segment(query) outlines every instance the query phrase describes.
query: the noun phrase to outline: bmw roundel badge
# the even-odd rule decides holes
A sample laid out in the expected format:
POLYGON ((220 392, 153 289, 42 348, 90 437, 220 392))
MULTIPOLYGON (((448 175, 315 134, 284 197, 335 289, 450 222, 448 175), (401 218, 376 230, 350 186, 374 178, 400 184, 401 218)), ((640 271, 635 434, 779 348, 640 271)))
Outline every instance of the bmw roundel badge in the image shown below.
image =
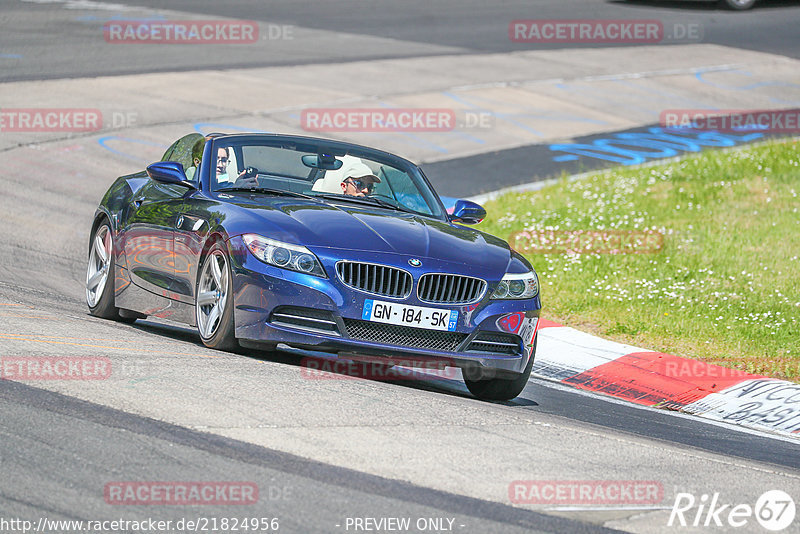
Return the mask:
POLYGON ((423 264, 422 263, 419 259, 415 258, 411 258, 413 259, 409 259, 408 262, 411 266, 415 267, 419 267, 423 264))

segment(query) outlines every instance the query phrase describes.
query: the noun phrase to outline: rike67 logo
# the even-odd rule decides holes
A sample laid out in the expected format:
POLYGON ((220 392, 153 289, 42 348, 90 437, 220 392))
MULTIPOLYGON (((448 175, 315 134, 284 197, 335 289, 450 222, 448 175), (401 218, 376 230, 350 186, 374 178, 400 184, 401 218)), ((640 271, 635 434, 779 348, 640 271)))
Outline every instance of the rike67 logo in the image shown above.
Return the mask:
POLYGON ((745 503, 735 505, 722 501, 718 492, 712 495, 702 494, 698 500, 692 493, 677 493, 668 521, 667 526, 688 527, 720 527, 727 531, 733 528, 749 526, 751 531, 754 524, 753 519, 765 529, 775 532, 784 530, 794 522, 796 512, 795 503, 789 494, 780 490, 770 490, 762 494, 753 506, 745 503))

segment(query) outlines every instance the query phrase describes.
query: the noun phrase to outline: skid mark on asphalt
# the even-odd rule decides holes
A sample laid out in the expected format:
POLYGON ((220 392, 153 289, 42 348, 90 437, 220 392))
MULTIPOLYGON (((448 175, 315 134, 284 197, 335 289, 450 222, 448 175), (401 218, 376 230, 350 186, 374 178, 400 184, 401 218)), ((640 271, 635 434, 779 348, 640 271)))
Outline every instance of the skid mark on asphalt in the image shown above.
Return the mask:
POLYGON ((543 137, 546 135, 541 131, 525 124, 516 118, 528 115, 527 113, 516 113, 512 114, 502 113, 498 113, 488 108, 475 104, 467 97, 457 95, 451 92, 445 91, 442 94, 461 104, 468 106, 468 109, 489 113, 496 118, 502 121, 506 122, 531 134, 538 137, 543 137))
POLYGON ((790 87, 800 89, 800 84, 792 82, 788 82, 781 80, 772 80, 751 82, 754 76, 751 72, 737 68, 733 73, 744 78, 744 83, 740 85, 736 85, 729 83, 715 82, 708 79, 708 73, 704 72, 699 72, 695 74, 695 78, 699 81, 705 84, 713 87, 731 91, 750 91, 764 87, 770 87, 774 86, 781 87, 790 87))
POLYGON ((57 320, 60 318, 54 317, 41 316, 33 315, 28 315, 9 313, 0 313, 0 316, 10 317, 25 318, 38 319, 53 320, 57 320))
MULTIPOLYGON (((44 338, 62 340, 71 340, 94 341, 100 341, 105 342, 110 341, 114 342, 131 343, 138 343, 138 340, 111 340, 103 338, 89 338, 79 337, 57 336, 48 336, 40 335, 39 338, 44 338)), ((19 337, 25 337, 27 334, 4 334, 7 335, 19 337)))
POLYGON ((136 154, 126 152, 120 149, 109 146, 111 143, 118 144, 125 144, 142 145, 162 149, 166 149, 169 145, 154 142, 141 139, 112 135, 110 136, 105 136, 98 139, 97 142, 102 148, 122 157, 136 161, 147 161, 147 158, 143 158, 140 154, 136 153, 136 154))
MULTIPOLYGON (((108 345, 99 345, 93 344, 51 340, 12 334, 0 334, 0 339, 6 339, 20 341, 28 341, 47 344, 51 344, 75 346, 93 348, 116 350, 131 351, 131 347, 120 347, 108 345)), ((189 353, 168 351, 144 349, 136 349, 135 352, 140 353, 151 353, 164 355, 197 356, 208 358, 219 358, 220 356, 210 354, 196 353, 189 353)), ((109 341, 120 342, 120 340, 111 340, 109 341)))
POLYGON ((659 89, 638 83, 634 83, 628 80, 615 80, 614 83, 620 85, 634 93, 639 93, 640 95, 649 96, 653 95, 658 98, 665 99, 669 99, 674 102, 684 102, 688 105, 691 105, 702 109, 708 106, 707 102, 684 95, 676 91, 663 88, 659 89))
POLYGON ((488 111, 488 108, 483 108, 475 102, 484 102, 487 106, 491 105, 497 107, 506 105, 508 104, 500 99, 477 95, 470 95, 468 99, 464 96, 465 104, 474 104, 474 108, 480 111, 487 111, 493 116, 505 116, 523 118, 539 119, 547 121, 574 122, 595 125, 607 125, 610 123, 605 120, 581 116, 571 112, 564 112, 552 109, 548 107, 531 107, 527 108, 530 113, 504 113, 488 111))

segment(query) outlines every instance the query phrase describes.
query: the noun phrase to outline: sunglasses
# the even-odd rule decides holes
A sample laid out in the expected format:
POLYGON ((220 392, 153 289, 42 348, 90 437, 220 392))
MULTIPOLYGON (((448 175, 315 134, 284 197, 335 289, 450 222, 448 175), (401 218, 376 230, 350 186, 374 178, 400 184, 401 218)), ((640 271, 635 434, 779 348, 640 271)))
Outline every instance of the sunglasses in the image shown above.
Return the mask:
POLYGON ((365 189, 371 193, 373 189, 374 183, 371 181, 367 181, 358 179, 354 179, 350 178, 347 182, 353 185, 356 189, 360 191, 365 189))

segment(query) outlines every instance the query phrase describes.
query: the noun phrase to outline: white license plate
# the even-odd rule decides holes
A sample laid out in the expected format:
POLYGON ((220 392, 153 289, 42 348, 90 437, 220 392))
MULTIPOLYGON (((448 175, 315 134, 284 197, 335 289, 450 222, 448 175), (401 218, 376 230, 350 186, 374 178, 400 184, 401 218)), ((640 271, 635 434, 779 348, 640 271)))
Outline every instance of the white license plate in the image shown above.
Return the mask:
POLYGON ((458 311, 434 308, 422 307, 367 299, 364 304, 362 319, 368 321, 444 331, 455 331, 458 317, 458 311))

